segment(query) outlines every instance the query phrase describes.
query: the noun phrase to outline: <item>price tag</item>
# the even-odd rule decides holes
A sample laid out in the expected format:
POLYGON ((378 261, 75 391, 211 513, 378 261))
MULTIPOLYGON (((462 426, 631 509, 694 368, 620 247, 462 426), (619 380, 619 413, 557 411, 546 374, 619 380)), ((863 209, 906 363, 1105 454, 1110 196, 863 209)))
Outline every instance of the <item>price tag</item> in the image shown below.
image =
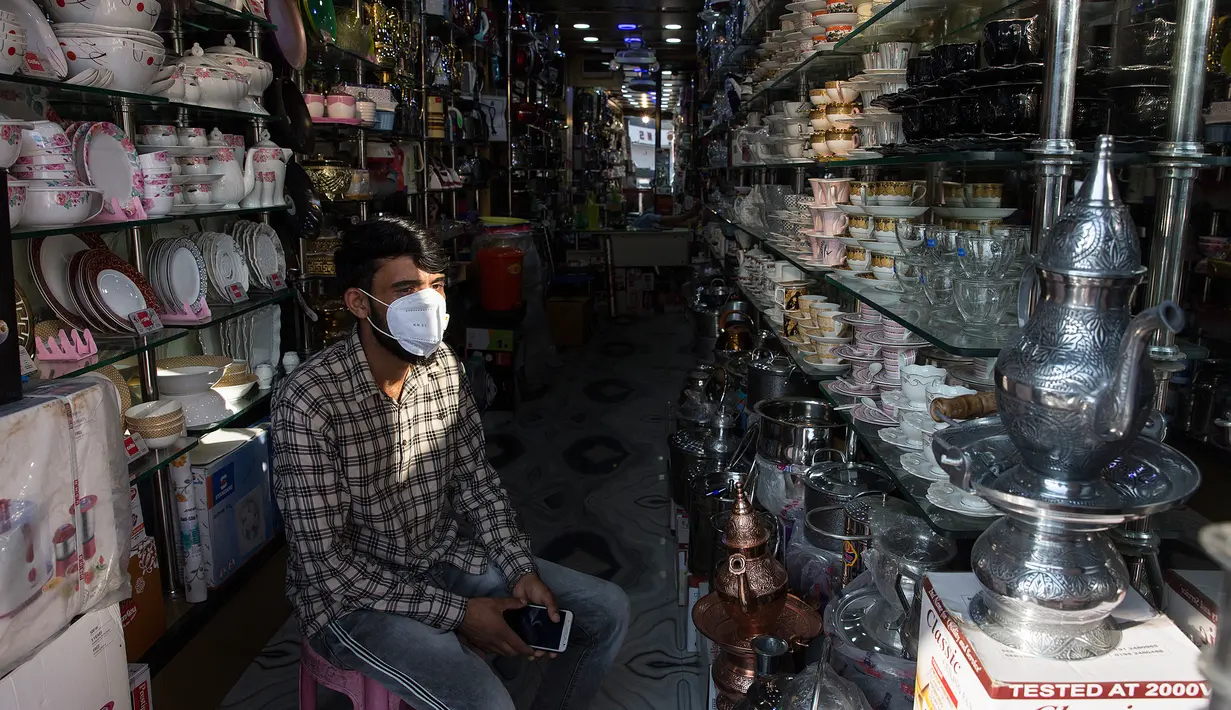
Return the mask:
POLYGON ((285 288, 282 276, 278 273, 274 273, 270 275, 270 282, 272 286, 275 290, 281 290, 285 288))
POLYGON ((141 435, 136 433, 125 435, 123 443, 127 457, 127 462, 130 464, 145 455, 149 452, 149 448, 141 435))
POLYGON ((133 325, 138 335, 144 335, 161 330, 163 326, 157 313, 152 309, 146 308, 129 314, 128 319, 133 325))
POLYGON ((27 351, 23 347, 19 347, 20 371, 21 376, 26 376, 38 371, 38 367, 37 366, 27 351))
POLYGON ((224 289, 224 294, 231 303, 239 303, 248 300, 248 296, 243 286, 237 283, 233 283, 224 289))

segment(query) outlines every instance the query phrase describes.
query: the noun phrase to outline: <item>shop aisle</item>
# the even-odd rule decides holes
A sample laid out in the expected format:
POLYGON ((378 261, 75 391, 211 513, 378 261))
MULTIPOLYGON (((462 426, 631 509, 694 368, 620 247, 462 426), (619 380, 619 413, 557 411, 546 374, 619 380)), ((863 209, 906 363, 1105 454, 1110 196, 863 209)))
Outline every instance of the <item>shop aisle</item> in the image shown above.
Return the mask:
MULTIPOLYGON (((489 413, 486 417, 489 455, 499 471, 539 556, 621 584, 631 598, 632 622, 622 653, 605 683, 594 710, 701 710, 706 683, 695 652, 685 652, 686 612, 678 605, 674 568, 675 541, 667 527, 666 441, 668 404, 694 360, 690 353, 691 331, 682 315, 669 315, 604 326, 587 347, 565 353, 548 392, 512 413, 489 413)), ((224 710, 297 710, 299 638, 292 619, 275 635, 222 702, 224 710)), ((523 708, 539 682, 536 665, 501 658, 495 666, 523 708)), ((344 698, 330 698, 321 709, 349 708, 344 698)))

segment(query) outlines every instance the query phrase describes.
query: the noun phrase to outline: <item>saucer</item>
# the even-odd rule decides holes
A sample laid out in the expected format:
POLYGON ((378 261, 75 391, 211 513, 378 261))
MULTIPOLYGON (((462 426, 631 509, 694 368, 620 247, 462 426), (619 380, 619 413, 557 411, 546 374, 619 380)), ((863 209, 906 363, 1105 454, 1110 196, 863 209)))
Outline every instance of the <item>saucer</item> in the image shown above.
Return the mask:
POLYGON ((879 352, 869 354, 865 353, 856 352, 852 345, 846 344, 834 348, 833 353, 843 359, 864 362, 877 362, 881 360, 879 352))
POLYGON ((980 497, 961 490, 949 483, 941 481, 937 481, 930 485, 926 496, 927 500, 937 507, 952 512, 973 517, 1000 517, 1003 513, 980 497))
POLYGON ((920 338, 913 337, 914 333, 908 333, 908 339, 901 341, 892 339, 882 332, 872 332, 867 337, 867 342, 884 347, 905 349, 919 347, 927 345, 927 341, 920 338))
POLYGON ((933 466, 921 453, 906 453, 901 456, 899 462, 906 471, 912 475, 931 481, 949 482, 948 475, 938 467, 933 466))
POLYGON ((851 397, 875 396, 879 390, 875 384, 868 384, 866 388, 842 378, 838 378, 829 385, 829 391, 834 394, 851 397))
POLYGON ((901 449, 908 451, 922 451, 922 443, 910 442, 900 427, 894 427, 888 427, 878 430, 878 435, 883 441, 901 449))
POLYGON ((900 391, 891 391, 882 393, 881 399, 884 403, 894 406, 899 410, 904 411, 927 412, 927 404, 915 402, 908 399, 904 393, 900 391))
POLYGON ((973 365, 965 364, 967 365, 956 365, 950 368, 950 373, 956 378, 967 382, 988 385, 992 385, 995 381, 990 377, 986 379, 979 378, 974 374, 973 365))
POLYGON ((889 378, 884 370, 875 375, 872 381, 875 384, 885 390, 901 390, 901 382, 900 378, 889 378))
POLYGON ((883 321, 883 317, 878 314, 874 315, 869 314, 849 313, 844 313, 835 319, 853 326, 867 326, 880 325, 883 321))
POLYGON ((879 426, 893 426, 898 423, 879 409, 874 410, 861 403, 855 406, 851 411, 851 416, 857 421, 879 426))

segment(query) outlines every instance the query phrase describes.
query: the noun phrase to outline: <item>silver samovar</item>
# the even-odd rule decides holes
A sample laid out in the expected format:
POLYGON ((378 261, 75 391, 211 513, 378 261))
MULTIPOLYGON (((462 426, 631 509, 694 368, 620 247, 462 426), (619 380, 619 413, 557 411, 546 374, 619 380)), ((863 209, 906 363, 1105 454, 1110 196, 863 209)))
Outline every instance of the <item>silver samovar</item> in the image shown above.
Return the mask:
POLYGON ((1195 465, 1183 455, 1142 432, 1150 418, 1149 374, 1143 375, 1143 348, 1156 329, 1181 330, 1184 316, 1170 301, 1132 317, 1130 300, 1143 275, 1136 231, 1126 208, 1118 199, 1111 166, 1113 138, 1100 136, 1095 163, 1080 192, 1051 229, 1035 263, 1037 301, 1016 342, 1002 350, 994 372, 999 415, 973 420, 935 433, 933 448, 953 483, 978 494, 1007 513, 978 538, 972 551, 972 567, 983 589, 971 602, 970 616, 991 638, 1033 655, 1069 660, 1099 656, 1115 648, 1121 634, 1111 614, 1130 587, 1126 567, 1105 529, 1180 504, 1196 490, 1201 478, 1195 465))

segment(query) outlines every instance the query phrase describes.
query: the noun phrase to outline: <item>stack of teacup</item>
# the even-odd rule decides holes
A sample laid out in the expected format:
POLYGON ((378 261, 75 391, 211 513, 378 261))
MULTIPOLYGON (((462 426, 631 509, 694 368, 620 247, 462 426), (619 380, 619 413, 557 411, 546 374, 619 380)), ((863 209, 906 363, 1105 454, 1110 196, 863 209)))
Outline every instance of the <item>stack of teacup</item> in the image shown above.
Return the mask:
POLYGON ((144 181, 143 207, 149 216, 159 216, 169 214, 175 202, 175 193, 179 186, 172 184, 172 159, 168 151, 163 150, 139 155, 139 163, 144 181))

